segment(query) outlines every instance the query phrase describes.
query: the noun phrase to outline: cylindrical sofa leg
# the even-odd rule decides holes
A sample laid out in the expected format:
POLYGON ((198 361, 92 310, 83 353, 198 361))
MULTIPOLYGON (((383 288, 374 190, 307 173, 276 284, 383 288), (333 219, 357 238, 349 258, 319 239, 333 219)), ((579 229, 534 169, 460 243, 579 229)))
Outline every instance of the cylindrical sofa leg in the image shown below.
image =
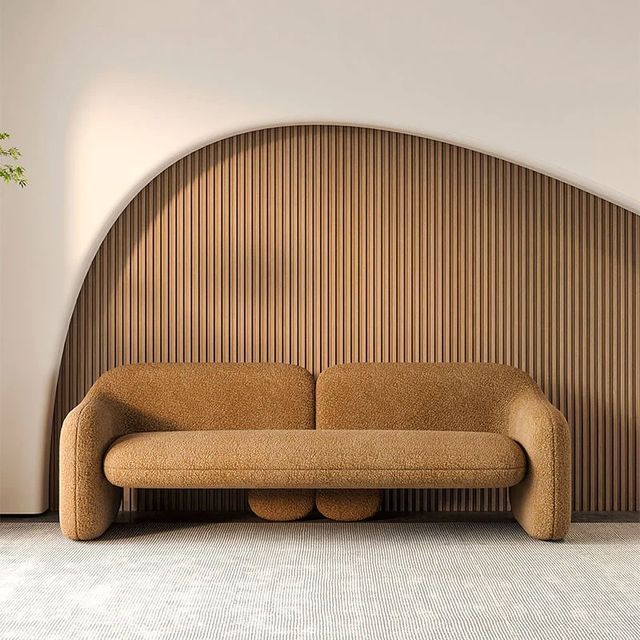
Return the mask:
POLYGON ((316 492, 316 507, 319 512, 326 517, 333 520, 350 522, 364 520, 373 516, 379 511, 382 499, 382 491, 378 489, 321 489, 316 492))
POLYGON ((314 491, 310 489, 251 489, 248 493, 248 499, 249 505, 254 514, 266 520, 277 521, 293 521, 307 517, 313 509, 314 503, 314 491))

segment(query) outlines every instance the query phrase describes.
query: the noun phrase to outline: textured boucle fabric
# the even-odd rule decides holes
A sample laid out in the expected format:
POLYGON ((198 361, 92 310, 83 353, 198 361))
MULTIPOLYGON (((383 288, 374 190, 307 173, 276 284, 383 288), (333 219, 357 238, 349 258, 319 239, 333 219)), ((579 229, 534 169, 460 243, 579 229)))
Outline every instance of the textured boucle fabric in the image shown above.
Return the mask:
MULTIPOLYGON (((509 487, 513 514, 531 536, 542 539, 563 539, 570 522, 570 438, 567 422, 526 374, 507 366, 487 364, 365 364, 336 366, 320 374, 315 395, 313 378, 306 370, 288 365, 135 365, 116 369, 102 376, 65 421, 61 436, 61 528, 69 538, 90 539, 100 536, 113 520, 121 500, 121 487, 161 488, 202 487, 299 490, 353 490, 413 487, 454 488, 509 487)), ((319 499, 327 513, 362 514, 369 510, 373 494, 333 493, 319 499)), ((291 515, 301 504, 275 493, 254 493, 254 505, 265 517, 291 515)))
POLYGON ((116 486, 154 488, 344 488, 505 487, 515 484, 523 478, 526 466, 523 450, 513 440, 501 434, 468 432, 349 430, 235 430, 229 431, 186 431, 137 433, 126 435, 116 440, 107 453, 104 463, 105 476, 116 486))
POLYGON ((450 431, 499 431, 515 389, 528 387, 532 382, 526 374, 511 367, 489 364, 410 364, 376 363, 337 365, 326 370, 318 377, 316 392, 316 428, 321 429, 416 429, 450 431))
POLYGON ((258 516, 264 519, 274 521, 292 521, 304 518, 310 514, 314 507, 315 498, 314 491, 310 489, 250 489, 248 493, 248 501, 250 509, 258 516))
POLYGON ((122 495, 122 489, 108 482, 102 471, 103 457, 110 443, 122 433, 123 419, 118 408, 103 397, 91 393, 65 418, 60 441, 60 523, 63 533, 70 539, 88 540, 100 536, 111 524, 117 513, 122 495))
POLYGON ((349 364, 329 368, 318 377, 316 388, 316 429, 418 429, 501 433, 521 445, 526 454, 528 470, 522 482, 509 490, 513 513, 523 527, 531 536, 542 539, 560 539, 564 537, 570 524, 571 468, 571 448, 569 428, 565 419, 549 402, 536 384, 526 373, 504 364, 349 364))
POLYGON ((106 396, 114 403, 122 407, 128 431, 156 431, 230 429, 314 429, 314 377, 304 368, 282 364, 140 364, 116 368, 102 375, 88 393, 106 396))
POLYGON ((232 429, 312 429, 314 425, 314 381, 310 373, 300 367, 278 364, 144 364, 121 367, 105 373, 96 381, 83 400, 66 418, 61 432, 60 453, 60 518, 62 531, 71 539, 92 539, 102 534, 113 520, 119 507, 122 491, 107 480, 104 474, 102 464, 109 445, 117 438, 131 432, 232 429))
POLYGON ((523 481, 509 489, 512 512, 525 531, 534 538, 556 540, 564 538, 568 530, 571 519, 571 447, 569 427, 563 415, 547 401, 538 389, 534 387, 518 395, 511 403, 508 425, 505 430, 507 434, 522 446, 527 455, 528 469, 523 481))
POLYGON ((382 500, 382 491, 378 489, 321 489, 316 492, 315 504, 318 511, 324 516, 333 520, 351 522, 364 520, 373 516, 379 511, 382 500))

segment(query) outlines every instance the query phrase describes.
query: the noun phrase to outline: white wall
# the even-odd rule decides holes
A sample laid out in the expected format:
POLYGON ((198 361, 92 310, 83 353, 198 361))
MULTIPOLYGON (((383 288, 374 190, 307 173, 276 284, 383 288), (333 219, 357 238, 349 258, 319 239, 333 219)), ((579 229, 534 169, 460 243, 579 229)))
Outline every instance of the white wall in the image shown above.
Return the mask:
POLYGON ((151 177, 182 155, 206 143, 246 129, 282 123, 325 122, 365 124, 408 131, 486 151, 566 180, 640 212, 640 4, 639 0, 439 1, 300 1, 92 0, 1 0, 1 127, 9 131, 23 151, 31 185, 25 190, 2 186, 0 347, 1 403, 0 442, 0 510, 5 513, 39 512, 46 508, 46 466, 52 398, 67 324, 83 277, 104 234, 128 201, 151 177))

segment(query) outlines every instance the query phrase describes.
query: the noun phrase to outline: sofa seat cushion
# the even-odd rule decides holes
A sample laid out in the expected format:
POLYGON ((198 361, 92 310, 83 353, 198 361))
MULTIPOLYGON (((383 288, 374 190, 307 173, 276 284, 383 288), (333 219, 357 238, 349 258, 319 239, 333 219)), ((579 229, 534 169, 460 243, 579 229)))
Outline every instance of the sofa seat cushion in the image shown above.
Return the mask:
POLYGON ((526 463, 523 451, 517 443, 502 434, 452 431, 334 430, 217 430, 132 433, 116 440, 107 452, 104 462, 105 475, 112 484, 125 487, 154 488, 422 488, 428 487, 455 488, 503 487, 515 485, 524 477, 526 463))

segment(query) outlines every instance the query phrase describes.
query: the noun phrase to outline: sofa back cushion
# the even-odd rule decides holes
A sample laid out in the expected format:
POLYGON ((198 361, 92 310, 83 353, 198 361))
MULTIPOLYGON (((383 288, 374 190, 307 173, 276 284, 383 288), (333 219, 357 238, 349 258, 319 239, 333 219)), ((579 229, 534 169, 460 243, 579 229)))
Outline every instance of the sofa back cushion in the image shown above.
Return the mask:
POLYGON ((102 375, 89 392, 108 398, 111 405, 123 414, 129 431, 168 430, 260 429, 314 429, 314 380, 312 375, 303 368, 281 364, 140 364, 116 368, 102 375))
POLYGON ((318 429, 407 429, 485 431, 500 431, 506 418, 509 404, 518 388, 529 387, 533 383, 525 373, 508 366, 491 364, 399 364, 376 363, 339 365, 327 369, 319 376, 316 387, 316 424, 318 429))

